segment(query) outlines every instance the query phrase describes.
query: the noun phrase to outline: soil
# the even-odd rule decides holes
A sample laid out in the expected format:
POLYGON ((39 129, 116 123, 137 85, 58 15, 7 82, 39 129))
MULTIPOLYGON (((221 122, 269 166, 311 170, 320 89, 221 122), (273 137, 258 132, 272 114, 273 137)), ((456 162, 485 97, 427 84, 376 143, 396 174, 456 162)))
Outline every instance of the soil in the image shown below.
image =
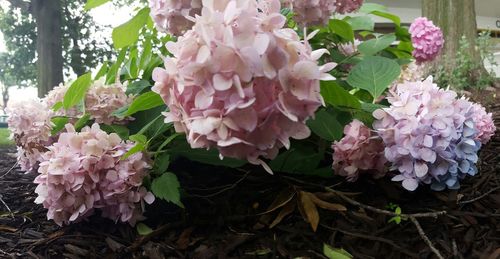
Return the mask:
MULTIPOLYGON (((146 224, 154 230, 145 236, 137 235, 137 229, 126 224, 118 224, 95 215, 86 221, 61 228, 51 221, 47 221, 44 208, 34 203, 34 173, 24 174, 15 168, 11 170, 15 162, 13 149, 0 149, 0 258, 286 258, 326 258, 322 252, 323 244, 344 249, 356 258, 438 258, 423 238, 428 239, 444 258, 480 258, 491 259, 500 258, 500 178, 497 172, 500 167, 500 131, 490 143, 481 150, 480 175, 464 179, 461 190, 453 191, 433 192, 424 187, 412 193, 403 190, 398 183, 393 183, 386 179, 375 180, 364 178, 355 183, 348 183, 339 178, 328 179, 303 177, 296 175, 279 175, 271 176, 255 168, 236 170, 205 166, 186 161, 180 161, 173 166, 173 171, 178 175, 185 192, 183 201, 185 210, 164 202, 157 202, 148 208, 146 224), (318 209, 320 221, 316 231, 303 219, 311 215, 308 208, 296 209, 296 200, 302 200, 305 194, 312 194, 330 203, 318 209), (389 221, 392 217, 376 211, 366 205, 387 211, 390 204, 397 204, 404 214, 429 213, 437 215, 416 219, 422 229, 421 234, 412 220, 403 217, 399 224, 389 221), (346 201, 343 197, 359 202, 361 205, 346 201), (347 193, 332 193, 331 189, 347 193), (440 211, 446 211, 445 215, 438 215, 440 211)), ((500 105, 492 104, 496 120, 500 123, 500 105)))

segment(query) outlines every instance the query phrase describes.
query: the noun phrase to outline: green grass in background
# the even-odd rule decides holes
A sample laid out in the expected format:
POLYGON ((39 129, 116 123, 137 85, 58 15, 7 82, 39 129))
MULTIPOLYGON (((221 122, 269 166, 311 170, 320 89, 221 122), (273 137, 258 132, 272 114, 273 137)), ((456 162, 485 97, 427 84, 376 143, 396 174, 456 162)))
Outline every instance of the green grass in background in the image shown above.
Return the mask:
POLYGON ((0 147, 4 147, 14 145, 13 141, 9 139, 10 133, 8 129, 6 128, 0 128, 0 147))

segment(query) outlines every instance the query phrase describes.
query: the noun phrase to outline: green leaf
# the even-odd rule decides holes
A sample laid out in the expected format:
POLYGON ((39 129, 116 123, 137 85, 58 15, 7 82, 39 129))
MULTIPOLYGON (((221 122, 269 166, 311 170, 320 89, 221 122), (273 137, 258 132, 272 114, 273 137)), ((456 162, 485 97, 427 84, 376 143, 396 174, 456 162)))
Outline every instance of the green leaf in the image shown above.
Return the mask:
POLYGON ((335 19, 331 19, 333 20, 330 20, 329 25, 330 30, 346 40, 350 41, 354 41, 354 34, 353 30, 350 25, 350 24, 342 20, 335 19))
POLYGON ((356 31, 359 30, 370 31, 374 31, 374 22, 372 18, 368 16, 359 16, 355 17, 352 17, 346 21, 349 22, 352 28, 352 30, 356 31))
POLYGON ((371 14, 388 19, 394 22, 394 25, 395 23, 397 27, 400 27, 401 23, 400 18, 397 16, 386 12, 380 11, 372 11, 371 14))
POLYGON ((360 100, 351 94, 346 90, 340 86, 334 81, 321 81, 321 93, 326 103, 335 106, 349 107, 350 108, 357 109, 361 108, 360 100))
POLYGON ((127 111, 126 113, 125 111, 124 117, 129 116, 138 112, 147 110, 160 106, 165 105, 165 104, 162 99, 161 96, 154 92, 150 91, 145 93, 144 93, 137 97, 130 105, 127 111))
POLYGON ((136 134, 129 137, 130 140, 135 142, 138 143, 146 144, 147 142, 147 137, 144 135, 140 134, 136 134))
POLYGON ((154 171, 157 173, 164 173, 167 171, 170 164, 170 155, 167 153, 162 153, 154 159, 154 171))
POLYGON ((361 104, 362 110, 363 110, 369 113, 373 113, 375 110, 385 108, 385 106, 380 104, 367 103, 363 103, 361 104))
POLYGON ((173 203, 180 207, 185 208, 180 199, 180 184, 178 180, 176 175, 172 173, 165 173, 157 178, 153 180, 151 187, 153 194, 157 197, 173 203))
POLYGON ((387 11, 387 8, 384 6, 379 4, 371 3, 364 3, 359 10, 359 12, 366 13, 368 14, 373 12, 376 11, 387 11))
POLYGON ((139 33, 141 29, 145 26, 149 16, 150 9, 146 7, 138 12, 132 19, 125 23, 115 28, 112 33, 113 44, 116 49, 120 49, 122 48, 136 43, 139 37, 139 33))
MULTIPOLYGON (((315 170, 318 166, 323 156, 313 149, 309 147, 303 147, 299 146, 297 147, 293 147, 289 150, 280 154, 274 159, 270 162, 269 166, 275 171, 279 172, 296 173, 301 173, 308 174, 315 170)), ((331 167, 330 172, 331 174, 331 167)))
POLYGON ((400 207, 398 207, 395 209, 395 213, 399 215, 400 215, 402 211, 400 207))
POLYGON ((123 48, 119 53, 119 54, 115 63, 111 66, 106 75, 106 84, 111 84, 115 82, 118 75, 118 72, 125 58, 125 56, 128 50, 127 48, 123 48))
POLYGON ((105 61, 101 66, 101 67, 97 73, 94 79, 95 80, 97 80, 105 75, 106 75, 106 74, 108 70, 108 61, 105 61))
POLYGON ((133 147, 126 153, 121 157, 121 160, 124 160, 137 153, 144 151, 146 149, 146 145, 142 143, 135 143, 137 144, 133 147))
POLYGON ((154 231, 149 227, 143 223, 138 223, 136 227, 137 231, 139 235, 144 236, 148 235, 154 231))
POLYGON ((338 140, 342 137, 343 133, 343 128, 341 124, 337 120, 336 116, 332 112, 325 109, 322 109, 316 113, 314 120, 310 120, 306 123, 312 131, 323 139, 330 141, 338 140))
POLYGON ((358 48, 359 52, 367 56, 370 56, 375 54, 385 49, 391 45, 396 39, 396 36, 393 34, 387 34, 375 39, 370 39, 372 40, 365 41, 358 46, 358 48))
POLYGON ((86 126, 91 117, 89 113, 85 114, 76 122, 74 126, 77 131, 81 130, 84 126, 86 126))
POLYGON ((57 111, 61 109, 62 107, 63 109, 63 104, 62 102, 58 102, 54 104, 52 108, 53 111, 57 111))
POLYGON ((352 255, 345 250, 340 248, 334 248, 326 244, 324 244, 323 247, 323 254, 330 259, 350 259, 354 258, 352 255))
POLYGON ((63 107, 67 110, 72 107, 74 106, 84 99, 86 93, 88 89, 91 85, 91 73, 87 73, 77 78, 75 82, 73 82, 65 94, 63 101, 63 107))
POLYGON ((399 64, 395 61, 387 58, 376 56, 368 56, 361 62, 354 66, 348 76, 347 81, 351 86, 366 90, 376 99, 388 88, 391 83, 399 77, 401 71, 399 64))
POLYGON ((216 149, 207 150, 199 148, 195 149, 191 148, 185 139, 175 142, 176 144, 171 147, 168 151, 170 154, 184 157, 190 160, 206 164, 218 166, 223 166, 233 168, 237 168, 242 166, 246 164, 246 161, 230 158, 226 157, 222 159, 219 157, 219 153, 216 149))
POLYGON ((132 94, 133 95, 137 95, 141 93, 144 89, 148 88, 152 84, 148 81, 144 80, 142 80, 134 82, 127 86, 126 94, 128 95, 132 94))
POLYGON ((51 120, 54 125, 52 128, 51 133, 52 136, 56 135, 58 133, 63 129, 64 129, 65 125, 69 122, 69 118, 65 117, 53 117, 51 120))
POLYGON ((102 5, 110 1, 111 0, 87 0, 87 1, 84 8, 85 11, 88 11, 92 9, 102 5))
POLYGON ((162 151, 164 147, 171 143, 176 137, 180 136, 180 134, 179 133, 175 133, 171 135, 158 147, 157 152, 162 151))
POLYGON ((121 139, 125 140, 129 139, 129 130, 127 127, 120 125, 111 125, 103 124, 99 126, 102 127, 100 128, 109 134, 112 133, 115 133, 119 135, 121 139))

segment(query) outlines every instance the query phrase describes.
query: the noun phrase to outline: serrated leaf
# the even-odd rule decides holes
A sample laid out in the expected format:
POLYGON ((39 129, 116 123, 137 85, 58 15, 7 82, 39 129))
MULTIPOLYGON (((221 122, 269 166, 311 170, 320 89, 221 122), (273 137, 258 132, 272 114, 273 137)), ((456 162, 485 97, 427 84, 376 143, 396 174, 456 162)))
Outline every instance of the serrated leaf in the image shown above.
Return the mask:
POLYGON ((154 231, 149 227, 143 223, 138 223, 136 227, 137 231, 139 235, 144 236, 148 235, 154 231))
POLYGON ((140 80, 132 83, 127 86, 126 93, 128 95, 132 94, 133 95, 137 95, 141 93, 144 89, 148 88, 152 84, 148 81, 144 80, 140 80))
POLYGON ((129 116, 138 112, 147 110, 164 105, 165 105, 161 96, 154 92, 150 91, 149 91, 138 96, 130 105, 128 109, 123 115, 124 117, 129 116))
POLYGON ((87 1, 84 8, 85 11, 88 11, 92 9, 102 5, 110 1, 111 0, 87 0, 87 1))
POLYGON ((176 175, 171 173, 165 173, 157 178, 153 180, 151 187, 153 194, 157 197, 173 203, 180 207, 185 208, 180 199, 180 184, 178 180, 176 175))
POLYGON ((323 247, 323 254, 330 259, 350 259, 354 258, 352 255, 345 250, 343 249, 334 248, 326 244, 324 244, 323 247))
POLYGON ((388 9, 383 5, 372 3, 364 3, 359 10, 359 12, 366 13, 368 14, 373 12, 374 11, 385 11, 388 9))
POLYGON ((371 56, 366 58, 355 66, 350 72, 348 76, 347 81, 351 86, 366 90, 376 99, 388 88, 391 83, 399 77, 401 71, 399 64, 395 61, 387 58, 376 56, 371 56))
POLYGON ((353 30, 350 25, 350 24, 342 20, 335 19, 331 19, 329 23, 329 27, 331 31, 332 31, 341 37, 348 41, 354 41, 354 34, 353 30))
POLYGON ((112 33, 113 44, 116 49, 120 49, 122 48, 136 43, 139 37, 139 33, 141 29, 145 26, 148 20, 150 10, 147 6, 138 12, 132 19, 125 23, 115 28, 112 33))
POLYGON ((312 131, 317 135, 326 140, 331 141, 339 140, 343 134, 343 128, 341 124, 337 120, 336 116, 329 111, 322 109, 316 113, 314 120, 310 120, 306 123, 312 131))
POLYGON ((375 24, 372 18, 368 16, 359 16, 355 17, 352 17, 346 21, 351 25, 353 31, 363 30, 366 31, 373 31, 374 29, 374 24, 375 24))
POLYGON ((375 39, 373 39, 366 41, 362 42, 358 47, 359 52, 367 56, 370 56, 375 54, 385 49, 391 45, 396 39, 396 36, 393 34, 387 34, 375 39))
POLYGON ((66 92, 63 101, 63 107, 67 110, 74 106, 84 99, 86 93, 88 89, 91 85, 91 73, 87 73, 77 78, 71 85, 66 92))
POLYGON ((60 132, 65 126, 69 121, 69 118, 65 117, 53 117, 51 120, 54 125, 53 126, 51 131, 51 135, 53 136, 60 132))
POLYGON ((362 108, 359 99, 354 96, 335 82, 336 81, 321 81, 321 94, 325 101, 327 103, 334 106, 338 106, 347 107, 355 109, 362 108))

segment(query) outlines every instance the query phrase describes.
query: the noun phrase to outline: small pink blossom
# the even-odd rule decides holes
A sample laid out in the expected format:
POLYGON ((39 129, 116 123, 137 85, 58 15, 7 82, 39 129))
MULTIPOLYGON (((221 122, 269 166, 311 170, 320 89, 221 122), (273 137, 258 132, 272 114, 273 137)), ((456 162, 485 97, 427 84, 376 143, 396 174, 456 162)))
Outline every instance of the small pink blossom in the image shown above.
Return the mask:
POLYGON ((414 49, 413 54, 414 57, 418 63, 426 62, 434 60, 439 54, 444 45, 444 41, 443 34, 440 28, 434 25, 433 22, 424 17, 419 17, 410 25, 409 31, 411 34, 411 38, 414 49))
POLYGON ((103 216, 116 221, 127 222, 133 225, 139 220, 143 220, 144 202, 151 203, 155 198, 142 185, 143 178, 147 176, 147 171, 150 167, 147 157, 142 153, 137 153, 123 160, 121 158, 133 145, 133 143, 125 143, 114 133, 108 134, 100 129, 98 124, 83 129, 79 134, 71 124, 66 124, 66 132, 60 134, 59 140, 51 146, 47 147, 48 151, 42 155, 42 161, 38 170, 39 174, 34 181, 37 185, 35 192, 39 195, 35 202, 41 204, 48 210, 46 218, 54 220, 58 225, 68 224, 85 218, 93 214, 95 209, 100 209, 103 216))
POLYGON ((332 15, 335 10, 336 4, 336 0, 290 0, 295 15, 294 19, 300 24, 304 26, 327 25, 332 15))
POLYGON ((344 128, 344 132, 345 136, 339 141, 334 142, 332 146, 334 150, 333 159, 333 168, 338 175, 345 176, 350 181, 354 181, 358 178, 360 171, 374 172, 376 177, 382 177, 385 173, 385 166, 386 160, 384 156, 384 146, 381 139, 375 136, 372 136, 371 130, 358 120, 355 120, 344 128))
POLYGON ((343 14, 355 12, 363 5, 363 0, 336 0, 331 2, 335 2, 336 9, 336 13, 343 14))
POLYGON ((489 142, 492 136, 494 136, 496 129, 496 127, 492 118, 492 113, 487 113, 485 108, 481 105, 477 103, 474 103, 472 108, 473 112, 473 119, 476 129, 478 132, 476 139, 483 144, 485 144, 489 142))
POLYGON ((155 23, 156 27, 159 31, 166 32, 179 37, 184 31, 191 29, 195 15, 200 15, 202 5, 201 0, 149 0, 151 10, 150 12, 151 16, 155 23))
POLYGON ((357 53, 358 51, 358 46, 363 42, 355 38, 354 42, 351 42, 340 44, 338 46, 339 51, 345 56, 351 56, 357 53))
POLYGON ((304 122, 312 116, 323 102, 320 92, 319 81, 334 79, 328 72, 335 66, 333 62, 320 67, 317 61, 327 50, 313 51, 306 41, 301 40, 295 31, 283 27, 286 20, 279 12, 278 0, 263 7, 254 0, 239 1, 229 0, 227 1, 207 1, 201 16, 197 16, 193 29, 187 32, 175 42, 167 42, 167 48, 173 56, 165 59, 165 68, 156 68, 153 73, 155 84, 153 91, 158 92, 169 107, 165 122, 173 122, 178 132, 185 132, 192 148, 217 148, 222 156, 245 159, 254 164, 263 164, 259 157, 274 158, 282 146, 289 147, 291 138, 300 139, 307 138, 311 134, 304 122), (266 12, 258 11, 265 8, 266 12))

